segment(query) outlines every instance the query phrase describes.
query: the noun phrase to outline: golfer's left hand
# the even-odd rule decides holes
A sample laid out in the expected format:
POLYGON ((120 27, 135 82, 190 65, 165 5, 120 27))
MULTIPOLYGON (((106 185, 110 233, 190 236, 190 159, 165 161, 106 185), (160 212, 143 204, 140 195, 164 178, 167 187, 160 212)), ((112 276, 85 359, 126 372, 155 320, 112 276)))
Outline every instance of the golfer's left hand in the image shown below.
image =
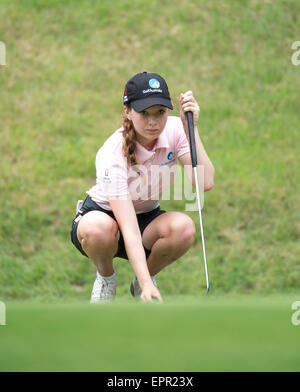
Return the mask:
POLYGON ((196 100, 193 95, 192 91, 188 91, 185 93, 181 93, 180 98, 180 115, 182 123, 183 123, 184 129, 186 133, 188 132, 188 128, 187 121, 185 113, 190 110, 193 114, 194 120, 194 125, 197 126, 200 110, 199 106, 196 100))

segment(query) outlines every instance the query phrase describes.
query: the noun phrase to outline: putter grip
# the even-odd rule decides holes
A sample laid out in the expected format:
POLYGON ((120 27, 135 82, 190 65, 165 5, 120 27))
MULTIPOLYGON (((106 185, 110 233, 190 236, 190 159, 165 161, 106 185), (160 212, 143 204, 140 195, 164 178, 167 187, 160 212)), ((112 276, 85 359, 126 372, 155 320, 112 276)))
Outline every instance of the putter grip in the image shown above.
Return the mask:
POLYGON ((197 165, 197 158, 195 140, 194 128, 193 113, 190 111, 189 110, 186 114, 188 126, 189 138, 191 155, 192 163, 192 167, 196 167, 197 165))

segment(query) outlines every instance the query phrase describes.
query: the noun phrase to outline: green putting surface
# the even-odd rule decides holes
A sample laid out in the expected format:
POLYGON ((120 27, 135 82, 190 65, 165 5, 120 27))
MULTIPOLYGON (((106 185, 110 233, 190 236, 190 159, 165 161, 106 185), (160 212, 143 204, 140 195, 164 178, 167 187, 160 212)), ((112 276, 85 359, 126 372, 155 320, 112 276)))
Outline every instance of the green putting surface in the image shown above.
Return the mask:
POLYGON ((87 303, 67 303, 51 304, 6 302, 6 326, 0 326, 0 371, 166 371, 300 371, 300 326, 292 325, 292 303, 298 299, 294 296, 276 297, 212 297, 206 298, 184 297, 175 298, 166 298, 163 304, 142 304, 138 302, 117 300, 113 304, 91 305, 87 303))

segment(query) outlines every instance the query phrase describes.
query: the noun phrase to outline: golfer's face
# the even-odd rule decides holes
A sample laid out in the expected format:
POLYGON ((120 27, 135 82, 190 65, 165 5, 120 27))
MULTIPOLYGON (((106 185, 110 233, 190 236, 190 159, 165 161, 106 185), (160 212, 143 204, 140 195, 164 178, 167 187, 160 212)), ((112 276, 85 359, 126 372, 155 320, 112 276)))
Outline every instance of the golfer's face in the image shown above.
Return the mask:
POLYGON ((141 112, 137 112, 132 108, 130 112, 131 119, 134 125, 137 135, 138 139, 144 142, 150 142, 156 139, 165 127, 168 117, 169 109, 163 106, 159 105, 155 105, 141 112))

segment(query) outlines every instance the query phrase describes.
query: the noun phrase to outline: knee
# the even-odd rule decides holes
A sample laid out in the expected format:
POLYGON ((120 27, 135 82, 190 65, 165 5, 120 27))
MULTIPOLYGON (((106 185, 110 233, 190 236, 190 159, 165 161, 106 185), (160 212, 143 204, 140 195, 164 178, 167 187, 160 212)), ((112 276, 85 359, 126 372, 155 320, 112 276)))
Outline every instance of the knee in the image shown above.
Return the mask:
POLYGON ((194 222, 193 223, 192 219, 189 219, 189 220, 183 228, 181 235, 181 239, 182 243, 186 245, 188 249, 195 241, 196 235, 196 230, 194 222))
POLYGON ((189 248, 194 242, 196 237, 196 229, 193 220, 187 215, 183 217, 180 220, 172 222, 170 230, 170 234, 173 239, 174 239, 175 243, 180 244, 181 246, 185 248, 189 248))
POLYGON ((85 245, 93 245, 91 246, 100 245, 105 247, 108 246, 113 245, 118 241, 119 233, 117 224, 114 224, 114 222, 96 222, 85 225, 81 228, 80 235, 81 243, 85 245))

